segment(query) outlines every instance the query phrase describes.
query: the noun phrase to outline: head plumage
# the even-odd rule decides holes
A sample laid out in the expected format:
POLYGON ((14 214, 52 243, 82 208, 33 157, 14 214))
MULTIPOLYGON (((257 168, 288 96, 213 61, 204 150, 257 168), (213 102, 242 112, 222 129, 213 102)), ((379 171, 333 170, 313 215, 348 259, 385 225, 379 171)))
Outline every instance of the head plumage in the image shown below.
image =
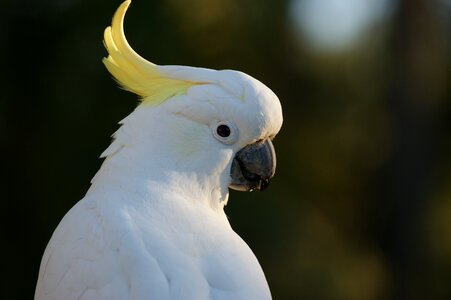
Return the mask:
POLYGON ((140 96, 143 102, 156 105, 161 103, 173 96, 185 93, 188 88, 199 83, 169 77, 160 70, 158 65, 152 63, 146 60, 134 51, 126 40, 123 27, 125 14, 132 0, 127 0, 120 5, 115 14, 112 21, 112 25, 106 28, 104 34, 104 44, 110 56, 102 60, 108 70, 123 88, 140 96))

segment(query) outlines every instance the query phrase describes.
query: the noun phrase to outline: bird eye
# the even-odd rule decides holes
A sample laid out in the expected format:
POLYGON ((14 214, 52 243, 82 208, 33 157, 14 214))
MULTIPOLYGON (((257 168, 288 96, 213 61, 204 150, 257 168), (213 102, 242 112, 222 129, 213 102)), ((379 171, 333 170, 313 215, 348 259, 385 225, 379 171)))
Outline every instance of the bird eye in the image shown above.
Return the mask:
POLYGON ((230 122, 225 121, 222 121, 218 122, 212 126, 212 132, 215 138, 219 140, 221 142, 227 144, 231 144, 233 143, 237 140, 238 136, 238 130, 234 124, 230 122))
POLYGON ((230 136, 231 132, 230 127, 224 124, 220 124, 217 128, 216 130, 217 134, 221 137, 226 137, 230 136))

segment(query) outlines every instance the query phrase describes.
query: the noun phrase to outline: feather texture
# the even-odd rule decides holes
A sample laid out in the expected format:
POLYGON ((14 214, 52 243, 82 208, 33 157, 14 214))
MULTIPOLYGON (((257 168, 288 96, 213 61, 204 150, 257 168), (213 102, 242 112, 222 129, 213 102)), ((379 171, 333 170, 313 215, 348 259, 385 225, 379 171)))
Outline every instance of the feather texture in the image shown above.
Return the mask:
POLYGON ((102 60, 108 70, 123 88, 138 95, 142 98, 144 103, 157 105, 171 97, 185 93, 188 88, 199 83, 170 78, 160 71, 157 65, 146 60, 134 51, 126 40, 123 27, 125 14, 131 2, 130 0, 122 3, 114 15, 111 26, 107 27, 104 33, 104 44, 110 56, 102 60))

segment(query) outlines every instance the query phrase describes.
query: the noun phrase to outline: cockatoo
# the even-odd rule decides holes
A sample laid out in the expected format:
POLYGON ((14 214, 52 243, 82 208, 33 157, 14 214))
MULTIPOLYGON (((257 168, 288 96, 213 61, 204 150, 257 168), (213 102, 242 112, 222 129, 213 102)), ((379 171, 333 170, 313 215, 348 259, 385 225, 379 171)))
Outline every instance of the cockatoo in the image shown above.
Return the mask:
POLYGON ((105 29, 104 42, 109 54, 103 61, 108 70, 124 88, 140 96, 143 100, 132 113, 124 119, 111 144, 102 155, 105 159, 100 169, 93 179, 86 195, 64 217, 54 232, 42 258, 35 296, 35 300, 170 299, 271 299, 270 291, 262 269, 250 248, 232 229, 223 209, 228 200, 228 188, 244 191, 265 189, 274 174, 276 162, 274 149, 271 141, 282 126, 282 111, 278 97, 267 87, 247 74, 230 70, 215 70, 182 66, 159 66, 145 60, 130 47, 124 35, 123 20, 131 1, 124 1, 114 15, 111 27, 105 29))

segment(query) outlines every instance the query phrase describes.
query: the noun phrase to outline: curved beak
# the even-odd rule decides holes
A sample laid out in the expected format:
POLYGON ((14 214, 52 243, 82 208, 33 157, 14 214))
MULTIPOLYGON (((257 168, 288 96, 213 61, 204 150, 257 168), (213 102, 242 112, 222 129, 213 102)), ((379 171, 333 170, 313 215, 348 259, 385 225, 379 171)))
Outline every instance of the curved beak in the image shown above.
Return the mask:
POLYGON ((233 160, 231 168, 231 183, 229 187, 235 190, 242 191, 252 191, 256 189, 262 191, 269 185, 270 179, 275 175, 276 159, 274 147, 270 139, 266 139, 247 146, 243 148, 238 152, 236 154, 233 160))

